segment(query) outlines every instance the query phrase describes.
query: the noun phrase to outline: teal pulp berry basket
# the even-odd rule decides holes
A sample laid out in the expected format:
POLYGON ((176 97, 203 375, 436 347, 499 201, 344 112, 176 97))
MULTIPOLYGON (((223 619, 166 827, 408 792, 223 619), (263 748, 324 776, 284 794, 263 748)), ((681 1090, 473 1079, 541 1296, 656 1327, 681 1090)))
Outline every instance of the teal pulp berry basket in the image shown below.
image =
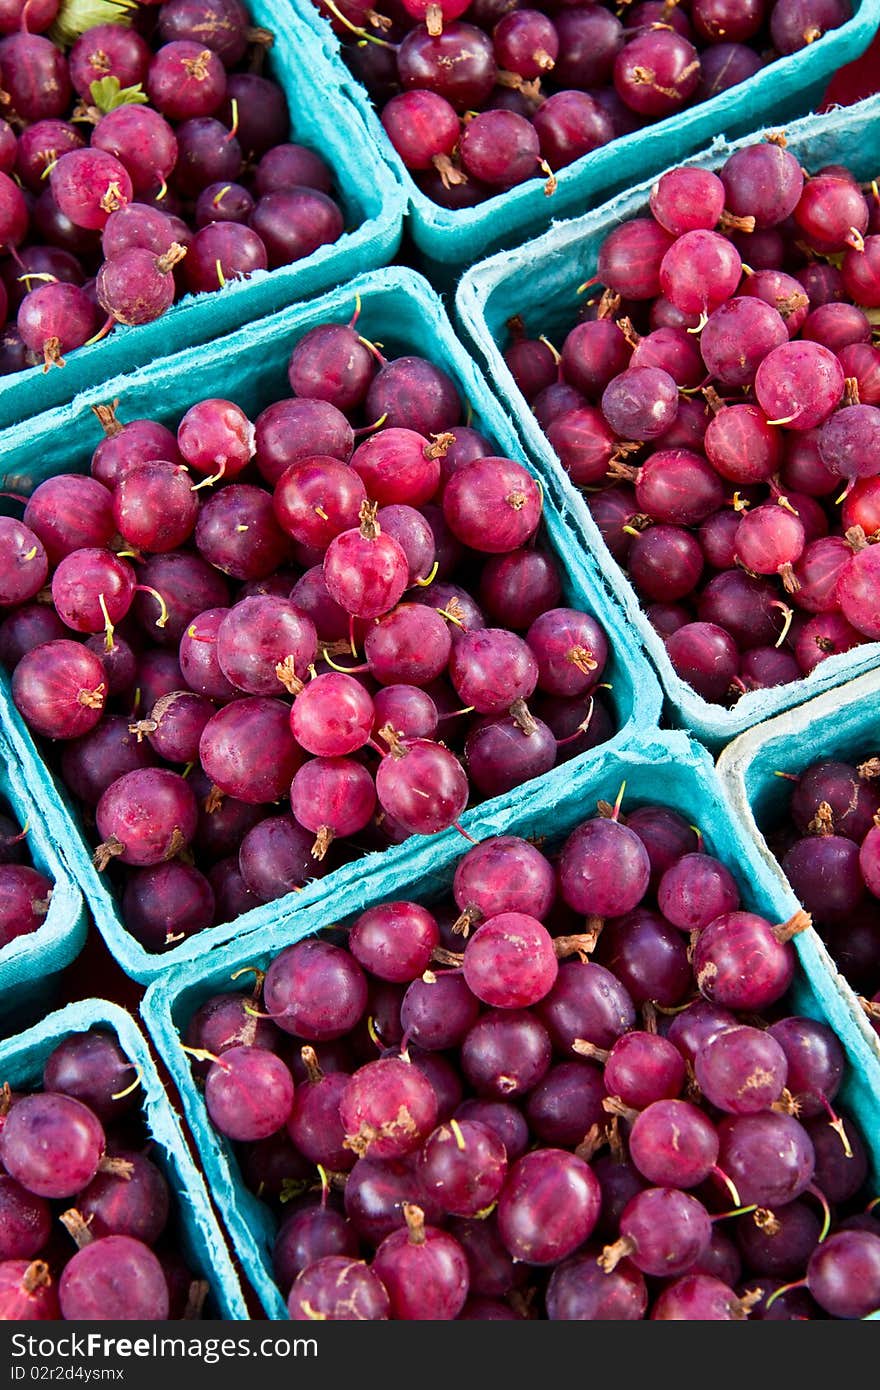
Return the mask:
POLYGON ((0 735, 0 796, 25 835, 29 862, 50 879, 53 885, 47 911, 41 926, 35 932, 17 937, 0 949, 0 1037, 13 1033, 51 1007, 57 995, 60 972, 76 958, 84 943, 87 931, 87 916, 83 897, 64 861, 62 848, 49 830, 36 790, 8 742, 0 735))
MULTIPOLYGON (((147 1027, 177 1086, 210 1189, 226 1223, 242 1268, 272 1318, 285 1318, 286 1308, 272 1276, 271 1251, 277 1224, 268 1206, 246 1189, 232 1146, 213 1129, 180 1041, 194 1012, 209 996, 243 987, 234 975, 249 966, 264 970, 282 948, 353 917, 369 905, 402 897, 431 903, 448 894, 463 847, 446 839, 436 850, 426 846, 405 867, 391 864, 369 881, 353 885, 287 922, 282 921, 230 944, 201 962, 191 962, 150 985, 141 1008, 147 1027)), ((682 813, 703 832, 707 850, 724 861, 736 878, 745 906, 780 921, 778 888, 740 822, 732 816, 708 752, 678 731, 603 750, 575 768, 561 787, 538 782, 534 795, 495 813, 472 829, 478 839, 501 834, 546 838, 545 851, 552 853, 574 827, 595 813, 597 800, 614 801, 625 782, 623 812, 642 804, 662 804, 682 813)), ((800 964, 789 997, 793 1010, 828 1022, 846 1049, 848 1070, 840 1101, 857 1121, 870 1149, 875 1181, 880 1179, 880 1067, 861 1030, 854 1026, 851 1005, 821 949, 815 932, 811 928, 794 938, 800 964)))
POLYGON ((341 239, 284 268, 256 273, 248 280, 231 281, 214 293, 186 296, 156 321, 136 328, 116 327, 106 339, 68 354, 65 367, 44 371, 40 366, 0 378, 0 430, 74 398, 77 392, 191 345, 211 342, 241 325, 350 281, 357 274, 391 262, 401 240, 404 200, 396 180, 376 150, 356 108, 343 91, 316 37, 284 0, 247 0, 253 22, 275 35, 264 69, 285 91, 291 118, 291 139, 309 146, 325 158, 334 173, 335 190, 346 221, 341 239))
MULTIPOLYGON (((596 212, 555 226, 541 237, 515 251, 490 258, 463 275, 456 296, 457 315, 516 424, 528 456, 538 465, 564 515, 579 532, 582 546, 593 555, 661 676, 670 720, 696 735, 716 751, 742 730, 880 663, 880 644, 870 642, 822 662, 808 677, 775 688, 744 694, 731 709, 705 701, 673 669, 662 640, 647 619, 636 592, 606 546, 584 498, 573 485, 515 383, 503 359, 509 317, 520 314, 529 332, 560 340, 577 319, 578 286, 595 274, 598 252, 606 236, 621 223, 645 213, 653 179, 612 200, 596 212)), ((788 147, 809 170, 831 163, 845 163, 862 180, 880 172, 880 95, 857 105, 798 121, 784 128, 788 147)), ((762 129, 732 145, 722 138, 688 163, 717 169, 733 150, 761 139, 762 129)))
MULTIPOLYGON (((22 494, 53 473, 86 470, 97 438, 92 404, 119 397, 121 419, 148 416, 174 424, 194 401, 221 393, 253 415, 271 401, 289 393, 286 371, 291 348, 312 326, 329 321, 346 322, 360 303, 359 327, 366 336, 381 339, 387 356, 422 352, 452 375, 477 424, 503 452, 519 453, 517 434, 455 335, 438 299, 419 275, 395 267, 366 276, 325 297, 259 321, 211 345, 182 352, 82 393, 71 405, 44 415, 7 434, 2 489, 22 494)), ((69 861, 102 934, 125 972, 144 983, 178 962, 198 958, 223 941, 300 911, 341 887, 358 882, 386 861, 405 866, 419 852, 440 853, 442 845, 459 842, 455 829, 434 837, 412 837, 400 845, 347 864, 296 893, 200 933, 163 954, 149 953, 125 930, 116 902, 95 869, 75 811, 52 777, 11 701, 7 675, 0 676, 0 721, 18 752, 47 816, 51 834, 69 849, 69 861)), ((559 560, 565 586, 565 601, 594 613, 606 628, 612 654, 606 673, 616 729, 614 744, 658 725, 661 694, 655 676, 590 558, 584 555, 569 525, 548 499, 544 516, 549 540, 559 560)), ((536 784, 531 782, 516 791, 464 812, 465 827, 478 823, 497 806, 514 805, 533 796, 536 784)), ((547 774, 549 786, 564 787, 572 764, 567 763, 547 774)))
MULTIPOLYGON (((727 745, 718 761, 718 771, 734 812, 753 844, 755 857, 761 861, 774 888, 779 911, 792 912, 799 904, 779 863, 766 841, 765 834, 783 822, 792 791, 791 775, 796 777, 816 761, 831 758, 859 764, 880 751, 880 718, 877 711, 880 694, 880 671, 872 671, 749 730, 727 745)), ((867 1045, 880 1061, 880 1037, 871 1026, 846 981, 841 977, 841 992, 850 997, 853 1026, 862 1030, 867 1045)), ((880 922, 880 902, 876 911, 880 922)))
POLYGON ((293 8, 319 38, 335 69, 337 80, 357 106, 373 143, 396 173, 408 201, 407 230, 434 272, 459 270, 496 251, 514 246, 539 233, 553 221, 590 211, 615 192, 640 183, 651 172, 660 170, 701 148, 721 131, 729 138, 744 134, 760 122, 777 122, 803 115, 819 102, 828 78, 840 67, 863 54, 880 23, 880 0, 863 0, 846 23, 800 51, 769 64, 747 82, 591 152, 557 172, 557 191, 548 198, 543 191, 543 177, 536 177, 471 209, 445 210, 422 193, 387 138, 377 110, 361 82, 345 64, 339 39, 312 0, 292 0, 293 8))
POLYGON ((172 1194, 171 1234, 194 1277, 206 1280, 210 1288, 204 1311, 207 1318, 244 1320, 249 1316, 242 1290, 201 1176, 189 1152, 144 1037, 134 1017, 116 1005, 103 999, 87 999, 64 1007, 17 1036, 0 1043, 0 1084, 7 1083, 15 1090, 41 1090, 43 1066, 50 1052, 70 1035, 96 1029, 114 1034, 139 1078, 143 1114, 152 1143, 150 1156, 164 1172, 172 1194))

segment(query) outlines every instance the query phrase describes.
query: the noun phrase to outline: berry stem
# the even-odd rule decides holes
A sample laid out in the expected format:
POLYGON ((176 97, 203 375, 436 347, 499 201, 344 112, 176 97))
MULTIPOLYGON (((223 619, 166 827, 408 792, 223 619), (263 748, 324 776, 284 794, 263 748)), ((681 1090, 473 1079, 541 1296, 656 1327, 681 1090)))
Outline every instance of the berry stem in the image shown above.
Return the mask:
POLYGON ((812 916, 800 908, 784 923, 778 925, 773 929, 777 940, 782 944, 790 940, 796 935, 812 926, 812 916))
POLYGON ((602 1102, 603 1109, 609 1114, 619 1118, 625 1119, 628 1123, 633 1123, 638 1116, 639 1111, 626 1105, 619 1096, 606 1096, 602 1102))
POLYGON ((478 841, 466 831, 459 821, 453 821, 451 827, 453 828, 468 841, 472 844, 477 844, 478 841))
POLYGON ((742 1206, 738 1206, 729 1210, 711 1215, 711 1220, 714 1222, 737 1216, 744 1215, 757 1211, 757 1204, 742 1206))
POLYGON ((209 1291, 209 1283, 204 1280, 193 1280, 190 1284, 185 1308, 182 1316, 182 1320, 196 1320, 201 1318, 203 1307, 209 1291))
POLYGON ((11 846, 21 842, 26 838, 29 828, 29 820, 26 820, 21 830, 18 834, 12 836, 0 837, 0 844, 7 846, 11 846))
POLYGON ((105 631, 104 650, 108 653, 113 651, 115 645, 113 640, 114 626, 110 618, 107 608, 104 594, 99 592, 98 599, 99 605, 105 620, 105 631))
POLYGON ((323 860, 327 853, 334 837, 334 832, 328 825, 321 825, 316 832, 316 838, 311 849, 311 853, 312 857, 318 860, 323 860))
POLYGON ((591 696, 589 702, 588 712, 585 718, 578 726, 573 733, 561 739, 556 739, 557 747, 561 747, 574 741, 588 731, 594 712, 594 700, 591 696))
POLYGON ((180 1044, 182 1050, 197 1061, 204 1062, 210 1062, 217 1065, 224 1065, 221 1058, 217 1055, 209 1050, 198 1048, 194 1048, 188 1045, 180 1044))
POLYGON ((135 590, 151 594, 159 605, 160 611, 160 615, 155 622, 155 626, 162 628, 166 626, 169 616, 167 606, 164 599, 159 591, 150 586, 139 584, 135 584, 135 590))
POLYGON ((240 968, 229 977, 234 981, 246 974, 254 974, 254 983, 252 993, 252 997, 255 1001, 259 999, 265 978, 265 972, 257 966, 249 965, 240 968))
POLYGON ((510 707, 509 712, 514 722, 524 735, 531 736, 537 731, 538 726, 534 718, 531 714, 524 699, 518 698, 510 707))
POLYGON ((164 274, 168 273, 187 255, 187 248, 177 242, 173 242, 166 252, 158 258, 156 264, 159 271, 164 274))
POLYGON ((306 1069, 309 1081, 313 1083, 320 1082, 323 1078, 324 1074, 318 1062, 317 1054, 314 1048, 310 1045, 306 1045, 301 1048, 300 1053, 303 1063, 306 1069))
POLYGON ((22 1286, 25 1292, 32 1293, 41 1287, 49 1287, 52 1282, 48 1263, 38 1260, 32 1262, 25 1271, 22 1282, 22 1286))
POLYGON ((415 586, 426 588, 433 582, 439 570, 439 562, 435 560, 429 574, 423 578, 417 578, 415 581, 415 586))
POLYGON ((142 1083, 142 1075, 140 1069, 132 1064, 136 1074, 134 1079, 129 1086, 118 1092, 112 1094, 110 1099, 115 1100, 122 1099, 133 1093, 142 1083))
POLYGON ((202 480, 200 483, 192 486, 191 491, 195 492, 205 487, 213 486, 222 479, 225 474, 226 466, 224 462, 215 474, 210 475, 202 480))
POLYGON ((605 1246, 596 1261, 606 1274, 612 1273, 621 1260, 634 1253, 636 1249, 635 1242, 629 1237, 621 1237, 612 1244, 605 1246))
POLYGON ((134 1167, 132 1163, 125 1159, 104 1154, 98 1165, 98 1172, 121 1178, 127 1181, 131 1179, 134 1172, 134 1167))
POLYGON ((801 1279, 781 1286, 770 1295, 765 1304, 765 1311, 768 1311, 775 1301, 783 1294, 798 1288, 807 1287, 806 1277, 801 1279))
POLYGON ((590 1128, 576 1147, 574 1151, 578 1157, 589 1163, 598 1151, 608 1143, 607 1132, 595 1122, 590 1128))
POLYGON ((362 42, 370 42, 386 48, 395 48, 395 45, 368 33, 363 27, 355 25, 343 15, 333 0, 323 0, 325 6, 343 26, 359 37, 362 42))
POLYGON ((86 341, 85 346, 90 346, 95 344, 107 336, 115 324, 116 321, 111 314, 107 319, 99 331, 86 341))
POLYGON ((831 1228, 832 1220, 832 1212, 828 1201, 825 1195, 814 1183, 810 1183, 805 1190, 810 1195, 820 1204, 823 1212, 823 1221, 817 1243, 821 1244, 827 1237, 831 1228))
POLYGON ((116 857, 124 852, 125 847, 115 835, 111 836, 99 845, 93 855, 93 862, 99 873, 106 869, 112 858, 116 857))
POLYGON ((425 1218, 423 1209, 414 1203, 403 1203, 402 1210, 409 1234, 409 1240, 411 1244, 416 1245, 424 1244, 426 1239, 425 1230, 425 1218))
POLYGON ((455 968, 461 968, 464 958, 462 953, 451 952, 445 948, 437 946, 432 950, 431 960, 437 963, 455 968))
POLYGON ((482 921, 483 915, 480 909, 474 905, 468 905, 454 922, 451 929, 452 933, 467 938, 472 926, 482 921))
POLYGON ((560 936, 553 939, 553 948, 557 959, 562 959, 572 955, 577 955, 582 961, 586 961, 596 945, 596 938, 594 934, 589 932, 560 936))

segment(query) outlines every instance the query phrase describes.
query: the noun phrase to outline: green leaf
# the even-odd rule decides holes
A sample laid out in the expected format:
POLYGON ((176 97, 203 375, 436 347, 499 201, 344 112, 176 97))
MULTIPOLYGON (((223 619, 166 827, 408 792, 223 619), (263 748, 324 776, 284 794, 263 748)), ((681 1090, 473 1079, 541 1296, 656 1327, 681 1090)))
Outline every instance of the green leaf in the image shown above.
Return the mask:
POLYGON ((105 114, 121 106, 129 104, 145 104, 150 100, 140 84, 122 89, 119 80, 116 76, 108 76, 90 83, 89 91, 93 103, 101 113, 105 114))
POLYGON ((133 0, 62 0, 49 34, 50 39, 61 47, 68 47, 83 33, 99 24, 117 24, 128 27, 131 22, 130 13, 137 7, 133 0))

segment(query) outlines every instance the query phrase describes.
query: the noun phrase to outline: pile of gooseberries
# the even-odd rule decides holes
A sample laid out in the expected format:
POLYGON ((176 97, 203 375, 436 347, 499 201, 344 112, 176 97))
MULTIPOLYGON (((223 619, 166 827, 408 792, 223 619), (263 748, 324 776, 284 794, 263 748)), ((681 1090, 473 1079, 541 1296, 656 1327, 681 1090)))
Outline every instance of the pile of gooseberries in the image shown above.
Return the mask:
POLYGON ((731 705, 744 694, 808 678, 826 659, 880 638, 878 595, 880 516, 880 352, 873 342, 873 316, 880 305, 880 202, 875 184, 863 186, 840 164, 806 172, 780 135, 736 149, 716 172, 691 165, 668 170, 654 185, 645 213, 615 227, 600 246, 593 291, 558 348, 514 319, 504 358, 559 460, 580 489, 614 560, 626 571, 677 674, 709 702, 731 705))
POLYGON ((777 770, 785 785, 792 784, 774 825, 767 827, 767 836, 797 897, 810 913, 838 968, 861 998, 863 1008, 876 1030, 880 1032, 880 872, 880 763, 874 755, 855 763, 840 757, 822 757, 795 774, 786 768, 777 770))
POLYGON ((792 1011, 787 996, 797 967, 793 937, 810 926, 804 912, 780 925, 743 906, 736 880, 683 815, 660 804, 641 804, 624 814, 619 800, 575 827, 555 852, 511 834, 481 841, 458 860, 449 897, 428 905, 414 900, 379 901, 354 918, 236 972, 230 990, 203 997, 182 1034, 209 1121, 226 1140, 233 1167, 278 1218, 272 1270, 291 1319, 702 1320, 861 1318, 880 1307, 880 1228, 864 1139, 853 1117, 836 1106, 847 1057, 828 1024, 792 1011))
POLYGON ((325 323, 305 334, 289 358, 291 394, 250 417, 232 400, 197 400, 173 426, 145 418, 122 423, 112 407, 95 409, 106 430, 86 473, 49 476, 27 497, 22 519, 0 518, 0 553, 4 579, 0 658, 11 671, 12 700, 80 806, 99 868, 116 888, 127 928, 147 950, 158 951, 293 890, 369 850, 455 826, 467 805, 507 793, 612 736, 616 725, 603 678, 610 648, 600 621, 564 600, 562 571, 542 531, 542 488, 524 464, 498 455, 479 429, 462 423, 463 407, 451 376, 423 356, 385 357, 350 324, 325 323))
POLYGON ((389 141, 424 195, 450 209, 470 208, 531 179, 544 178, 546 194, 555 192, 555 172, 599 148, 753 79, 768 63, 812 45, 852 17, 849 0, 643 0, 635 4, 539 2, 521 6, 514 0, 357 0, 313 0, 342 41, 342 55, 364 83, 378 110, 389 141))
POLYGON ((17 372, 32 364, 63 365, 67 353, 103 337, 117 324, 133 326, 153 322, 185 294, 202 294, 303 259, 341 236, 346 226, 333 171, 322 153, 297 141, 283 88, 260 70, 274 40, 271 32, 253 26, 243 0, 169 0, 116 7, 112 19, 81 30, 68 14, 60 25, 58 0, 10 0, 0 22, 0 375, 17 372))
POLYGON ((210 1287, 182 1258, 178 1198, 156 1158, 143 1115, 138 1113, 140 1076, 112 1032, 99 1028, 66 1036, 46 1057, 39 1089, 23 1090, 0 1085, 0 1321, 86 1321, 199 1319, 210 1287))

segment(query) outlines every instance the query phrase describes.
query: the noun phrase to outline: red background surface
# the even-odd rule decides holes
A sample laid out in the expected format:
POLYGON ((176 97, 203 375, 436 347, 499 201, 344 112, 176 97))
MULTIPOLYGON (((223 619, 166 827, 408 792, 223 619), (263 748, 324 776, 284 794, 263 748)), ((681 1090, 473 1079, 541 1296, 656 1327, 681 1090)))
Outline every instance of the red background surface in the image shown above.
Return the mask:
POLYGON ((880 90, 880 31, 878 31, 871 45, 861 58, 841 68, 834 76, 826 89, 824 103, 820 110, 824 110, 830 105, 848 105, 865 98, 880 90))

